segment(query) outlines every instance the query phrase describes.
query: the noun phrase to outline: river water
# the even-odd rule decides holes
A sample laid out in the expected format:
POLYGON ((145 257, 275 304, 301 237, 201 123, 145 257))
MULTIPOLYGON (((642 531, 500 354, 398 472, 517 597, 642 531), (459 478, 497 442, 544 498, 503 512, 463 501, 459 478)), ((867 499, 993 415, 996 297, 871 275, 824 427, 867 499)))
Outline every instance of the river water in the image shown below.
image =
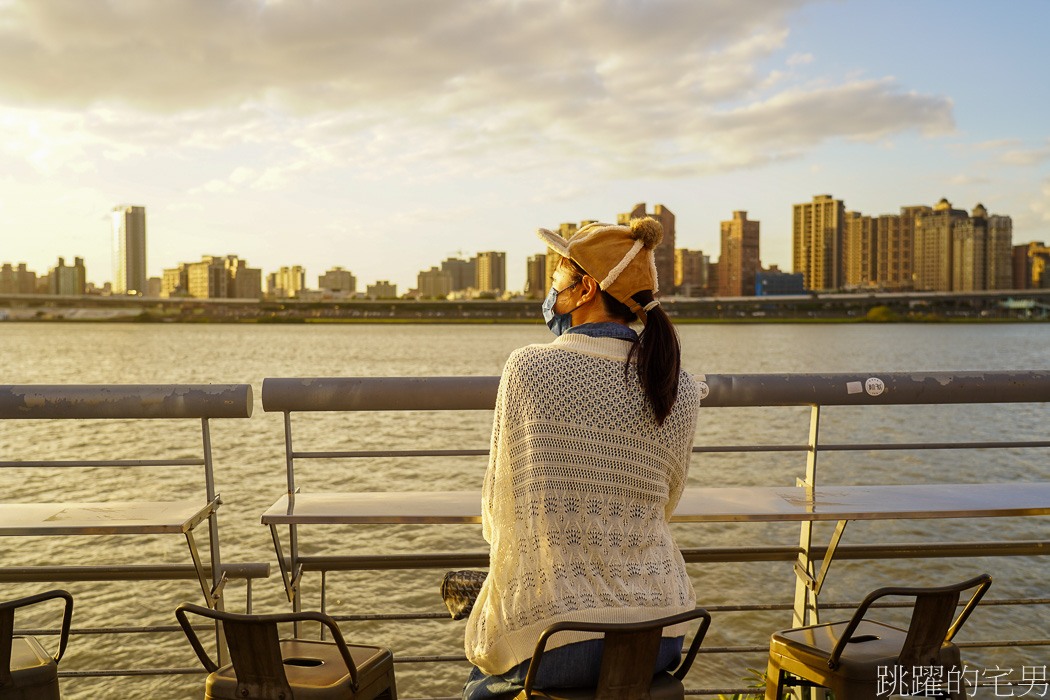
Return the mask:
MULTIPOLYGON (((271 578, 255 583, 255 612, 287 610, 268 533, 258 516, 285 491, 282 418, 262 411, 261 386, 264 377, 497 375, 512 349, 551 338, 542 325, 223 325, 38 324, 0 323, 0 380, 5 384, 251 383, 257 400, 253 418, 212 421, 223 560, 272 563, 271 578)), ((1046 369, 1050 325, 790 325, 681 325, 684 367, 693 373, 859 372, 1046 369)), ((1046 406, 993 404, 979 406, 832 408, 822 411, 822 441, 903 442, 1045 438, 1046 406)), ((199 453, 199 422, 107 421, 7 422, 0 426, 0 460, 188 457, 199 453)), ((1050 479, 1045 449, 844 453, 821 456, 820 482, 864 484, 1041 481, 1050 479)), ((450 414, 416 412, 295 417, 296 449, 323 450, 488 446, 490 411, 450 414)), ((854 601, 881 584, 946 584, 987 570, 995 575, 991 598, 1047 595, 1047 562, 1035 557, 893 562, 836 562, 821 601, 854 601)), ((4 470, 4 501, 161 500, 204 494, 199 470, 178 468, 161 473, 111 469, 4 470)), ((419 460, 392 458, 358 462, 315 461, 304 465, 296 476, 304 491, 466 490, 480 485, 485 458, 419 460)), ((0 544, 1 566, 127 563, 189 563, 185 542, 179 535, 142 537, 8 538, 0 544)), ((66 585, 77 599, 74 627, 174 624, 173 609, 181 601, 201 602, 193 581, 66 585)), ((479 526, 417 526, 317 527, 301 532, 303 554, 387 553, 425 550, 484 551, 479 526)), ((441 611, 438 570, 329 575, 327 605, 331 613, 441 611)), ((1045 518, 853 523, 846 531, 845 543, 1045 538, 1045 518)), ((62 665, 66 669, 196 665, 182 634, 138 634, 117 639, 74 636, 62 665)), ((701 410, 697 444, 804 444, 809 420, 808 408, 701 410)), ((789 601, 794 585, 788 563, 690 566, 700 605, 789 601)), ((689 485, 787 485, 805 470, 803 454, 758 454, 694 457, 689 485)), ((348 639, 387 645, 398 654, 452 654, 461 651, 462 622, 437 621, 344 624, 348 639)), ((201 697, 203 676, 65 679, 62 694, 68 699, 113 695, 167 699, 201 697)), ((965 640, 1046 637, 1050 614, 1044 609, 1003 606, 977 612, 961 636, 965 640)), ((682 546, 798 543, 794 525, 675 525, 675 535, 682 546)), ((790 625, 788 612, 718 614, 705 645, 765 644, 770 631, 790 625)), ((456 695, 467 665, 397 665, 401 697, 456 695)), ((748 666, 764 668, 764 655, 704 657, 690 675, 690 686, 739 686, 748 666)), ((1047 646, 974 651, 965 656, 975 667, 1008 669, 1020 680, 1023 668, 1044 666, 1047 646)), ((46 590, 47 584, 0 584, 0 600, 46 590)), ((227 610, 244 610, 244 585, 234 582, 227 587, 227 610)), ((304 581, 304 607, 319 607, 317 576, 304 581)), ((816 541, 828 541, 833 525, 816 526, 816 541)))

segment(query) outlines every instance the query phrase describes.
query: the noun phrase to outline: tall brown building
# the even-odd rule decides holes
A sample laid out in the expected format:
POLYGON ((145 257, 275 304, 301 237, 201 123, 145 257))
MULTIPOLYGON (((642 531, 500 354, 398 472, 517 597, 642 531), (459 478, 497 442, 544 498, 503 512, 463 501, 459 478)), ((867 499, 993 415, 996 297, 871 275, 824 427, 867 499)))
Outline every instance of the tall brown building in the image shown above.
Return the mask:
POLYGON ((988 219, 988 227, 987 252, 988 262, 986 284, 986 289, 1012 289, 1012 271, 1011 262, 1012 240, 1012 217, 1000 215, 990 215, 988 219))
POLYGON ((947 199, 942 198, 932 211, 919 213, 915 220, 914 278, 916 291, 951 291, 953 280, 953 259, 954 249, 952 236, 955 225, 968 218, 964 210, 954 209, 947 199))
POLYGON ((1050 264, 1050 247, 1039 241, 1033 241, 1026 244, 1020 244, 1012 247, 1013 271, 1011 289, 1029 289, 1050 287, 1050 275, 1046 274, 1050 264))
POLYGON ((663 236, 661 242, 655 250, 655 256, 659 290, 658 295, 672 292, 674 277, 675 217, 671 211, 661 204, 655 205, 652 213, 645 213, 646 204, 644 202, 636 205, 632 211, 618 215, 617 223, 621 225, 628 225, 632 219, 649 216, 660 222, 663 228, 663 236))
POLYGON ((499 294, 506 290, 506 253, 496 251, 478 252, 476 267, 475 288, 480 292, 489 292, 499 294))
POLYGON ((759 242, 760 222, 747 220, 746 211, 734 211, 732 220, 721 222, 721 252, 719 262, 719 296, 752 296, 756 294, 755 275, 762 270, 759 259, 759 242))
POLYGON ((526 269, 526 280, 525 287, 523 291, 525 296, 529 298, 542 298, 546 296, 549 287, 546 283, 546 254, 538 254, 527 258, 526 269))
POLYGON ((834 199, 831 195, 818 195, 809 203, 793 205, 793 271, 804 275, 806 289, 811 290, 835 289, 841 286, 843 261, 842 255, 845 212, 843 201, 834 199))
POLYGON ((37 277, 35 272, 28 270, 26 263, 19 263, 16 267, 9 263, 4 263, 0 268, 0 293, 9 294, 32 294, 36 293, 37 277))
POLYGON ((857 212, 846 212, 844 228, 844 285, 852 287, 865 287, 877 284, 877 220, 857 212))
POLYGON ((675 249, 675 293, 684 296, 698 296, 706 289, 708 282, 709 257, 704 255, 702 250, 675 249))

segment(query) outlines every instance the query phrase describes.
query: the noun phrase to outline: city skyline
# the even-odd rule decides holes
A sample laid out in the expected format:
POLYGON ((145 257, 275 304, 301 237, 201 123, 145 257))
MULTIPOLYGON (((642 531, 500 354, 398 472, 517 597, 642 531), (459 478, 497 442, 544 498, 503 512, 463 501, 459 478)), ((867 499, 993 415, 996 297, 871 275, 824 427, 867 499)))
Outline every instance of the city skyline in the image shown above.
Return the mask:
POLYGON ((665 203, 677 216, 675 248, 718 252, 719 222, 738 209, 762 223, 762 263, 792 269, 790 206, 823 191, 845 199, 848 209, 874 216, 944 199, 1013 216, 1014 243, 1050 239, 1050 133, 1043 118, 1050 104, 1036 73, 1050 58, 1040 35, 1050 12, 1045 2, 949 3, 786 2, 766 5, 664 0, 645 4, 585 2, 555 8, 498 1, 436 4, 256 3, 84 4, 86 11, 46 0, 0 3, 0 81, 0 258, 43 272, 59 257, 82 257, 91 282, 110 279, 110 211, 117 202, 135 202, 149 208, 148 276, 203 255, 235 254, 268 271, 299 264, 315 275, 339 264, 365 283, 387 278, 401 290, 416 286, 416 275, 459 251, 507 251, 507 287, 523 289, 527 257, 538 254, 533 229, 586 218, 612 221, 636 202, 665 203), (956 37, 969 36, 995 51, 969 51, 956 37))

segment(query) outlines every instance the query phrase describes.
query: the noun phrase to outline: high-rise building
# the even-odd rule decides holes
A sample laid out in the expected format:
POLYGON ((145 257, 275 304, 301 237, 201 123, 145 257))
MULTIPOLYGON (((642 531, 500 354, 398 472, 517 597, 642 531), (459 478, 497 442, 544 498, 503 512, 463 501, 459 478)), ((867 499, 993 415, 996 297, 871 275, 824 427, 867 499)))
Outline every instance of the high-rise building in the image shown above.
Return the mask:
POLYGON ((180 263, 177 268, 164 269, 162 275, 160 296, 166 298, 170 297, 189 296, 188 287, 188 269, 191 263, 180 263))
POLYGON ((433 265, 428 271, 422 271, 417 274, 417 292, 419 297, 423 299, 446 298, 452 290, 452 274, 433 265))
POLYGON ((451 291, 456 292, 465 290, 469 288, 474 287, 476 275, 476 258, 472 258, 470 261, 450 257, 441 263, 441 270, 450 274, 452 287, 451 291))
POLYGON ((659 290, 658 294, 673 292, 674 282, 675 218, 673 213, 662 204, 655 205, 652 214, 645 213, 646 203, 638 203, 630 212, 617 215, 617 223, 621 225, 629 225, 631 220, 648 216, 653 218, 660 222, 663 228, 663 236, 661 242, 654 251, 656 264, 659 290))
POLYGON ((1013 271, 1011 288, 1019 289, 1050 288, 1050 275, 1045 274, 1050 267, 1050 248, 1040 241, 1033 241, 1026 244, 1020 244, 1012 247, 1013 271))
POLYGON ((524 295, 529 298, 542 298, 546 296, 549 287, 546 283, 546 254, 538 254, 527 258, 526 271, 526 280, 525 287, 523 291, 524 295))
POLYGON ((1012 217, 1003 215, 990 215, 987 221, 987 251, 986 289, 1012 289, 1012 267, 1011 263, 1012 241, 1012 217))
POLYGON ((915 218, 914 268, 913 274, 916 291, 952 291, 953 286, 955 248, 953 238, 954 230, 957 224, 969 218, 964 210, 954 209, 947 199, 942 198, 932 211, 918 212, 915 218))
POLYGON ((297 296, 299 291, 306 289, 305 280, 305 270, 301 265, 281 267, 277 272, 271 273, 267 276, 267 293, 270 297, 283 298, 289 298, 297 296))
POLYGON ((318 288, 323 291, 330 292, 340 292, 350 294, 356 293, 356 279, 354 275, 340 266, 336 266, 318 277, 318 288))
MULTIPOLYGON (((48 293, 56 295, 84 295, 86 285, 86 274, 83 259, 79 257, 75 258, 74 266, 66 266, 64 258, 59 257, 57 265, 49 270, 48 293)), ((144 287, 142 294, 146 292, 144 287)))
POLYGON ((0 268, 0 293, 7 294, 36 294, 37 278, 36 273, 28 270, 26 263, 20 263, 15 267, 9 263, 4 263, 0 268))
POLYGON ((197 263, 191 263, 187 265, 187 288, 189 296, 196 298, 225 298, 229 296, 225 262, 222 256, 209 256, 202 256, 202 261, 197 263))
POLYGON ((162 279, 159 277, 149 277, 147 280, 147 289, 146 296, 152 298, 157 298, 161 296, 162 286, 162 279))
POLYGON ((872 286, 877 280, 877 242, 876 219, 857 212, 845 212, 844 237, 844 285, 852 287, 872 286))
POLYGON ((961 292, 985 290, 988 266, 987 210, 979 203, 974 209, 971 217, 957 221, 952 232, 952 291, 961 292))
POLYGON ((843 201, 834 199, 831 195, 818 195, 809 203, 793 205, 793 272, 804 274, 806 289, 815 291, 839 288, 842 284, 842 256, 845 210, 843 201))
POLYGON ((113 294, 145 294, 147 287, 146 258, 146 225, 145 208, 141 206, 121 205, 114 208, 112 215, 113 221, 113 294))
POLYGON ((721 251, 719 261, 719 296, 754 296, 756 290, 755 275, 761 271, 759 243, 760 231, 760 221, 748 221, 746 211, 734 211, 732 220, 721 222, 721 251))
POLYGON ((489 251, 477 253, 475 288, 479 291, 499 294, 506 290, 506 252, 489 251))
POLYGON ((227 294, 229 298, 248 299, 258 299, 262 297, 262 273, 261 268, 249 268, 244 260, 234 255, 227 255, 225 259, 225 268, 227 284, 227 294))
POLYGON ((708 285, 708 276, 709 256, 705 256, 701 250, 692 250, 679 248, 675 250, 675 293, 686 297, 699 296, 708 285))

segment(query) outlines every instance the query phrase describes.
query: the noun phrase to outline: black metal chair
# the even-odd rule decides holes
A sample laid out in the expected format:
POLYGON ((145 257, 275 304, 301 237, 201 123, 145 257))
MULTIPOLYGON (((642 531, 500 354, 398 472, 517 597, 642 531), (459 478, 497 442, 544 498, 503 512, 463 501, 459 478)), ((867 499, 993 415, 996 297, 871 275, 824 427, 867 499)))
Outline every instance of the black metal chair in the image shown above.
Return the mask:
POLYGON ((224 612, 186 603, 176 609, 175 614, 199 659, 209 673, 205 695, 206 700, 323 700, 329 698, 347 700, 397 699, 392 654, 388 649, 372 646, 346 644, 337 624, 330 616, 317 612, 306 612, 259 615, 246 615, 224 612), (208 656, 187 617, 187 612, 222 622, 232 662, 220 668, 208 656), (314 621, 329 629, 334 642, 294 639, 278 639, 278 623, 314 621))
MULTIPOLYGON (((767 672, 766 700, 780 700, 782 689, 787 685, 819 686, 829 688, 837 698, 857 699, 885 697, 891 693, 879 693, 880 677, 886 691, 890 682, 898 686, 891 691, 893 695, 907 695, 913 679, 903 679, 901 668, 911 673, 913 668, 930 668, 944 681, 949 680, 949 672, 961 673, 962 667, 959 648, 950 642, 992 584, 991 576, 984 574, 955 585, 923 588, 887 587, 876 590, 867 596, 848 621, 816 625, 781 631, 772 634, 767 672), (916 598, 908 630, 863 618, 871 604, 884 596, 904 596, 916 598), (977 588, 958 616, 953 619, 962 591, 977 588), (904 680, 910 681, 908 687, 899 687, 904 680)), ((954 683, 945 683, 938 693, 957 700, 965 697, 960 674, 954 683)))
POLYGON ((540 636, 527 673, 523 691, 517 695, 518 700, 548 699, 569 700, 681 700, 684 696, 683 679, 690 668, 711 622, 711 615, 701 607, 675 615, 638 623, 599 623, 559 622, 548 627, 540 636), (597 686, 592 688, 556 688, 534 689, 534 684, 547 643, 551 636, 563 631, 576 631, 604 633, 604 641, 601 666, 597 686), (700 618, 701 623, 680 666, 672 673, 665 672, 653 673, 659 651, 663 628, 700 618))
POLYGON ((53 590, 39 594, 7 602, 0 603, 0 700, 58 700, 60 696, 57 672, 57 664, 64 654, 69 637, 73 603, 71 594, 63 590, 53 590), (34 636, 14 636, 14 614, 17 609, 58 598, 65 600, 58 653, 50 656, 34 636))

